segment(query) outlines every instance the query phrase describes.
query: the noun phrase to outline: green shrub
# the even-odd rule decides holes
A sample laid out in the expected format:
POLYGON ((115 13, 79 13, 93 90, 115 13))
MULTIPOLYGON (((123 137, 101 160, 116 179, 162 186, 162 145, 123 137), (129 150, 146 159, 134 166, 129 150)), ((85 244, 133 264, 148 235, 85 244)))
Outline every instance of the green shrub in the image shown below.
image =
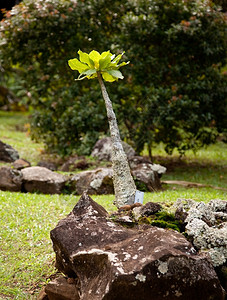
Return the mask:
POLYGON ((136 148, 139 153, 147 142, 150 151, 153 143, 163 141, 169 154, 176 147, 180 153, 214 142, 219 134, 227 131, 227 113, 226 102, 227 96, 226 78, 220 71, 226 60, 226 22, 223 14, 218 11, 212 3, 200 0, 195 1, 171 0, 127 0, 123 5, 121 1, 99 0, 73 1, 75 0, 38 0, 27 0, 12 9, 1 24, 0 39, 0 61, 5 73, 12 74, 16 70, 19 96, 35 109, 31 128, 33 137, 44 141, 49 149, 63 155, 68 155, 74 151, 87 154, 99 136, 107 133, 108 129, 104 117, 104 105, 96 82, 71 85, 73 75, 66 63, 79 49, 88 52, 94 48, 101 52, 109 48, 115 52, 126 50, 126 59, 131 61, 130 67, 124 72, 125 80, 117 85, 109 86, 123 138, 128 139, 136 148))
POLYGON ((171 153, 175 147, 181 154, 190 149, 195 149, 215 141, 218 134, 227 130, 227 93, 226 76, 220 74, 220 70, 226 61, 226 22, 223 15, 208 3, 200 1, 164 0, 140 0, 135 2, 135 7, 124 16, 121 24, 122 30, 121 38, 129 60, 133 62, 131 72, 130 80, 125 88, 126 105, 134 98, 134 104, 133 117, 127 121, 127 126, 131 138, 135 142, 138 151, 142 150, 146 142, 150 147, 152 141, 165 143, 167 152, 171 153))

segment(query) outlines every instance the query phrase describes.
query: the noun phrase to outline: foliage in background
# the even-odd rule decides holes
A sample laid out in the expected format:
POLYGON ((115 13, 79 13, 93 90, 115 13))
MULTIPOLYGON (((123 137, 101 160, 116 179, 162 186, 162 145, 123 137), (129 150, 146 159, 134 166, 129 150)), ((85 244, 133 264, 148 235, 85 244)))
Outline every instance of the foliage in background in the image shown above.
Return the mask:
POLYGON ((189 149, 196 149, 204 145, 211 143, 216 139, 218 133, 227 130, 227 84, 226 77, 220 74, 220 67, 225 64, 226 54, 226 38, 225 34, 226 24, 223 16, 204 1, 178 1, 168 0, 144 1, 135 1, 135 7, 123 17, 121 37, 129 60, 133 62, 131 76, 131 81, 125 89, 125 104, 135 90, 135 104, 134 117, 128 120, 127 127, 136 144, 138 150, 142 150, 147 141, 150 148, 152 141, 158 142, 163 141, 166 145, 166 151, 171 154, 175 147, 181 153, 189 149))
POLYGON ((114 108, 118 116, 123 138, 129 140, 140 153, 146 143, 151 154, 152 143, 163 141, 169 154, 176 147, 180 153, 214 142, 220 133, 225 133, 227 129, 227 98, 226 75, 220 73, 226 58, 226 24, 225 15, 218 11, 210 1, 156 0, 127 0, 123 5, 120 1, 100 0, 75 1, 71 0, 59 1, 27 0, 14 8, 11 12, 7 13, 5 21, 1 25, 1 37, 0 54, 1 64, 8 75, 15 67, 20 75, 18 92, 21 97, 35 108, 32 121, 32 136, 43 140, 51 150, 63 155, 67 155, 73 152, 88 154, 98 137, 108 132, 108 127, 104 115, 105 108, 96 82, 92 83, 70 85, 73 76, 66 64, 67 60, 75 55, 77 48, 89 53, 93 48, 102 51, 108 48, 115 52, 124 49, 131 64, 125 73, 126 81, 108 88, 113 96, 114 108))

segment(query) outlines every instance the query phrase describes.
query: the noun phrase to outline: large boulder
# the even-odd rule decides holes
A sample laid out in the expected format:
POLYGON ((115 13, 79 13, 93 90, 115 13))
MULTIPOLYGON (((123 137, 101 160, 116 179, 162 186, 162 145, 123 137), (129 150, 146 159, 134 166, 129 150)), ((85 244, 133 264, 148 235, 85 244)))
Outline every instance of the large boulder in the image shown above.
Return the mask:
MULTIPOLYGON (((92 156, 99 159, 101 161, 111 161, 112 145, 111 139, 110 137, 106 137, 97 141, 92 151, 91 156, 92 156)), ((129 158, 136 155, 135 151, 131 146, 124 142, 122 142, 122 145, 127 156, 129 158)))
POLYGON ((11 146, 2 142, 1 140, 0 143, 0 161, 7 162, 13 162, 18 159, 19 159, 19 155, 17 151, 11 146))
POLYGON ((212 200, 207 204, 203 202, 198 202, 191 200, 183 199, 179 199, 174 205, 175 211, 175 216, 183 221, 185 225, 187 235, 191 238, 194 245, 200 252, 204 252, 209 255, 212 262, 215 267, 221 266, 227 262, 227 201, 219 200, 218 199, 212 200))
POLYGON ((56 265, 59 270, 69 277, 77 278, 79 282, 81 300, 149 300, 178 299, 191 300, 224 299, 224 293, 211 262, 204 256, 198 255, 192 245, 178 232, 145 225, 130 229, 115 223, 110 220, 105 209, 96 203, 84 193, 68 217, 60 221, 56 227, 51 232, 51 237, 56 255, 56 265))
POLYGON ((66 177, 60 174, 53 172, 46 168, 37 166, 35 167, 29 167, 21 170, 21 172, 23 176, 23 190, 26 192, 40 192, 46 194, 58 194, 62 193, 63 190, 67 181, 66 177))
POLYGON ((84 171, 73 176, 72 176, 70 180, 71 190, 75 191, 77 194, 81 194, 85 191, 90 194, 112 194, 114 193, 113 182, 113 170, 109 168, 99 168, 94 170, 88 171, 84 171))
POLYGON ((2 166, 4 167, 0 167, 0 190, 6 191, 10 191, 17 192, 21 191, 22 181, 22 175, 20 171, 12 169, 13 168, 2 166))

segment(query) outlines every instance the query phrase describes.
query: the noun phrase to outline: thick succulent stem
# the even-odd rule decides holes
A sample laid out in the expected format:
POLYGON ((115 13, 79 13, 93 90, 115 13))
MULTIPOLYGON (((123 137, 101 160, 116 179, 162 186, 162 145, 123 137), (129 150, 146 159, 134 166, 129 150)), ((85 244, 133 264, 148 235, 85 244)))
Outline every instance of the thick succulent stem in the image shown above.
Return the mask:
POLYGON ((105 103, 110 130, 111 137, 112 143, 112 157, 113 177, 113 181, 115 193, 115 203, 117 207, 122 206, 126 204, 132 204, 135 198, 136 188, 134 181, 131 174, 130 169, 128 162, 127 157, 123 149, 119 131, 115 114, 113 110, 112 103, 109 97, 103 81, 100 73, 97 73, 102 93, 105 103))

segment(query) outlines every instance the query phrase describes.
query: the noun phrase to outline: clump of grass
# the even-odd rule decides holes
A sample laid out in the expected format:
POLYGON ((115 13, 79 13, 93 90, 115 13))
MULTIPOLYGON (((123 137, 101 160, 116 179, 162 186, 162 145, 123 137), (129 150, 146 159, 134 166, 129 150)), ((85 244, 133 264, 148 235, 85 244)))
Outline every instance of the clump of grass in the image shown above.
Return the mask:
POLYGON ((54 228, 59 220, 66 216, 71 210, 76 203, 79 197, 71 196, 47 195, 28 194, 4 192, 0 192, 0 225, 1 229, 0 236, 0 242, 1 246, 0 259, 1 266, 0 271, 0 294, 19 299, 32 299, 32 294, 38 291, 42 284, 46 282, 46 278, 55 272, 54 265, 54 254, 49 236, 50 230, 54 228))

